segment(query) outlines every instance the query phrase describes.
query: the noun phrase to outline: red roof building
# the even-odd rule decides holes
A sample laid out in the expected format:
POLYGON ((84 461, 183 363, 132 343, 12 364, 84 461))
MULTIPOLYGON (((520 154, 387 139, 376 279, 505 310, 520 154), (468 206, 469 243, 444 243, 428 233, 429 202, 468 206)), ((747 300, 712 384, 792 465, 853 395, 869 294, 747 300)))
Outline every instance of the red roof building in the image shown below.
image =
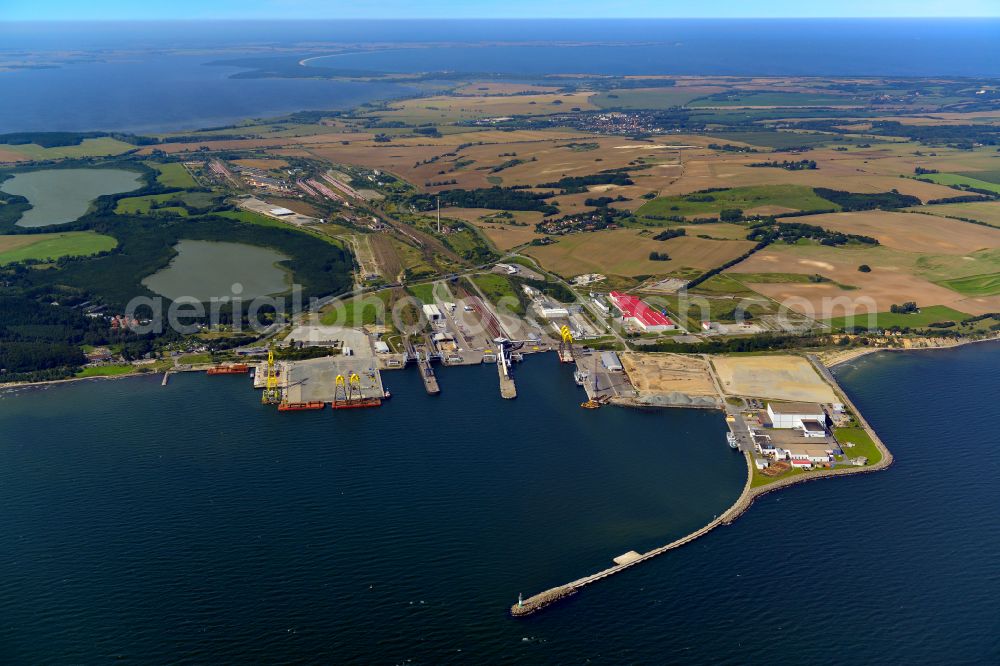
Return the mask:
POLYGON ((651 308, 638 297, 618 292, 612 291, 609 298, 625 320, 646 332, 659 332, 676 329, 676 326, 672 320, 660 312, 651 308))

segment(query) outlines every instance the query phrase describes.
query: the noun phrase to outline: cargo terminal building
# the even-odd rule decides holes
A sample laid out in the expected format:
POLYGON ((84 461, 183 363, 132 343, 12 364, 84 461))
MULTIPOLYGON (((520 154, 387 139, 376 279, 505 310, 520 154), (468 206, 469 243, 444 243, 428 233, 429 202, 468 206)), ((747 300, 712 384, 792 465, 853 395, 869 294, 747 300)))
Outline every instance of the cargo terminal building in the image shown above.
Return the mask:
POLYGON ((664 314, 650 307, 638 297, 618 292, 612 291, 609 296, 612 303, 621 314, 623 321, 646 333, 657 333, 677 329, 676 325, 664 314))

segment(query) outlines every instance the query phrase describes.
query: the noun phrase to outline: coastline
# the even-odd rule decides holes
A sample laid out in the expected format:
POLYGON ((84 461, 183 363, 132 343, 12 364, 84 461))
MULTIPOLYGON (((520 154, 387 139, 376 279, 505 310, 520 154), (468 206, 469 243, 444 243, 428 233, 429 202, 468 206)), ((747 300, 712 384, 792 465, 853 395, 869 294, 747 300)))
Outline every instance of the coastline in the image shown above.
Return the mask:
MULTIPOLYGON (((930 344, 925 346, 907 347, 861 347, 829 352, 819 357, 825 367, 831 368, 877 352, 914 352, 950 349, 972 344, 996 341, 1000 341, 1000 332, 996 335, 976 339, 966 338, 955 340, 942 344, 930 344)), ((938 338, 930 340, 943 340, 938 338)))

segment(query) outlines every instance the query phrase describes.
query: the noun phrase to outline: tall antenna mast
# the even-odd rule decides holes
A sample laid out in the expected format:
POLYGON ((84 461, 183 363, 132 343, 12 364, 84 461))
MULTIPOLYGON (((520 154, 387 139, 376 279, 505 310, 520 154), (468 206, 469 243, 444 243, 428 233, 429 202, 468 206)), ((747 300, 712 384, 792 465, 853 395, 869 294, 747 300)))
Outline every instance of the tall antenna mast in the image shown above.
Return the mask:
POLYGON ((440 197, 437 197, 437 231, 440 235, 441 231, 441 227, 440 208, 440 197))

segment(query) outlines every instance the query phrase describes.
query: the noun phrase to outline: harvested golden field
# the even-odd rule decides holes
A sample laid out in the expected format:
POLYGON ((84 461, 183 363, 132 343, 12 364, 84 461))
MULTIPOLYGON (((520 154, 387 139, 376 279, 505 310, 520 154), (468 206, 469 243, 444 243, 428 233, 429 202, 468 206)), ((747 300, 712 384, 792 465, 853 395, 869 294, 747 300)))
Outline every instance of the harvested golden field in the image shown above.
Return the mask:
POLYGON ((834 392, 805 358, 793 355, 762 355, 758 356, 713 356, 711 360, 724 392, 731 395, 780 400, 826 403, 839 402, 834 392))
POLYGON ((1000 231, 979 225, 923 214, 881 211, 867 211, 811 216, 807 222, 821 227, 846 233, 865 235, 877 238, 883 246, 909 252, 933 254, 967 254, 983 249, 1000 247, 1000 231))
POLYGON ((442 211, 442 217, 462 220, 476 226, 499 250, 504 251, 529 242, 542 236, 534 231, 534 227, 543 217, 542 213, 533 211, 511 211, 510 213, 519 224, 511 224, 503 218, 492 217, 497 211, 486 209, 448 208, 442 211))
POLYGON ((464 120, 525 114, 542 115, 549 113, 558 113, 572 109, 591 110, 595 108, 589 101, 590 93, 578 93, 499 96, 464 96, 460 97, 440 96, 391 102, 388 110, 380 110, 372 114, 387 120, 398 120, 410 123, 451 123, 464 120))
POLYGON ((711 377, 711 371, 706 361, 701 356, 672 354, 658 354, 627 352, 619 354, 624 369, 634 387, 641 395, 668 394, 677 392, 689 395, 703 395, 716 396, 717 392, 711 377))
POLYGON ((237 159, 232 162, 241 166, 261 169, 265 170, 280 169, 288 166, 288 162, 281 159, 237 159))
POLYGON ((808 152, 808 158, 816 161, 819 167, 814 170, 788 171, 778 168, 757 168, 746 166, 752 163, 772 159, 758 155, 718 153, 704 149, 689 149, 682 152, 684 168, 679 178, 664 188, 663 195, 680 194, 711 188, 789 184, 810 187, 819 187, 863 193, 885 192, 895 189, 902 193, 918 197, 923 201, 955 195, 955 191, 945 186, 899 177, 903 173, 912 174, 916 164, 916 157, 903 158, 889 152, 876 156, 859 153, 844 153, 822 149, 808 152))
POLYGON ((995 227, 1000 228, 1000 201, 989 201, 987 202, 972 202, 952 204, 940 204, 925 206, 912 210, 924 212, 943 217, 962 217, 977 220, 995 227))
POLYGON ((24 154, 8 147, 0 146, 0 163, 11 163, 31 161, 31 158, 24 154))
POLYGON ((33 244, 39 241, 37 235, 23 234, 16 235, 0 235, 0 253, 6 252, 33 244))
POLYGON ((476 96, 491 95, 510 95, 530 93, 553 93, 557 91, 558 87, 531 84, 507 82, 472 82, 454 90, 455 95, 472 95, 476 96))
POLYGON ((592 272, 626 276, 647 275, 662 275, 684 268, 708 269, 722 264, 738 256, 754 245, 749 241, 718 241, 685 236, 663 241, 656 241, 641 231, 631 228, 569 235, 561 238, 554 244, 527 248, 524 252, 534 257, 547 269, 567 277, 592 272), (653 251, 670 254, 670 261, 651 261, 648 256, 653 251))
POLYGON ((882 247, 862 248, 858 247, 834 248, 818 245, 772 245, 730 269, 727 273, 789 273, 805 275, 821 275, 833 282, 786 282, 748 283, 752 289, 781 303, 795 311, 821 320, 850 314, 849 310, 885 312, 894 304, 913 301, 919 306, 944 305, 972 315, 1000 311, 1000 297, 968 297, 934 282, 948 278, 996 272, 995 261, 990 252, 973 255, 941 255, 934 257, 882 247), (870 273, 859 272, 858 266, 868 264, 872 269, 870 273), (845 285, 856 288, 846 290, 837 285, 845 285))

